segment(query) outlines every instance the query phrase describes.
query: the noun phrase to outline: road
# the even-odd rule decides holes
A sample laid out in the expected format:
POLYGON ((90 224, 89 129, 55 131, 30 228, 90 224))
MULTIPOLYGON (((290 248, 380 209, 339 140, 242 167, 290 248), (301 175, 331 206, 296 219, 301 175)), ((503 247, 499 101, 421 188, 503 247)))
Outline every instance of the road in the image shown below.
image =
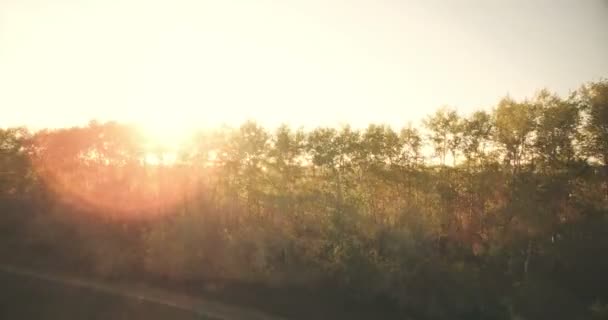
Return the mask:
POLYGON ((34 271, 0 265, 0 319, 128 319, 136 320, 140 319, 153 320, 167 319, 184 320, 197 319, 212 320, 270 320, 275 318, 254 312, 203 300, 145 287, 121 286, 102 283, 77 278, 40 273, 34 271))

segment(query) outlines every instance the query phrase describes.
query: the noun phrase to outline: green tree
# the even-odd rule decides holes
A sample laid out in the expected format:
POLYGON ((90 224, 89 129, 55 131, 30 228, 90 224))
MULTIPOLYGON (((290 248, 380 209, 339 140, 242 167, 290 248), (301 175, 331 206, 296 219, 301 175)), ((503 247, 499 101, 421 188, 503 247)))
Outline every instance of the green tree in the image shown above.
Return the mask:
POLYGON ((608 198, 608 80, 601 80, 603 81, 589 83, 583 86, 578 93, 578 98, 585 113, 584 132, 583 131, 584 139, 582 145, 583 151, 587 156, 603 165, 604 169, 606 195, 608 198))
POLYGON ((455 166, 457 159, 457 153, 462 141, 462 123, 460 117, 454 109, 444 107, 439 109, 431 116, 424 120, 424 124, 428 130, 430 130, 429 138, 433 144, 436 155, 439 157, 441 166, 446 164, 446 155, 450 152, 455 166))
POLYGON ((494 111, 494 136, 497 143, 504 149, 505 153, 504 161, 517 171, 530 155, 530 149, 533 143, 533 135, 536 125, 536 111, 533 105, 526 102, 517 102, 512 99, 507 97, 502 99, 494 111))
POLYGON ((536 129, 536 138, 534 142, 534 148, 536 152, 536 157, 540 162, 543 167, 554 167, 572 162, 575 158, 575 154, 574 143, 578 133, 579 119, 579 109, 575 104, 545 90, 540 91, 532 102, 538 112, 539 117, 536 129))
POLYGON ((488 149, 491 144, 493 125, 491 115, 484 111, 478 111, 469 116, 471 117, 463 119, 462 142, 462 151, 466 159, 470 162, 483 160, 487 155, 488 149))

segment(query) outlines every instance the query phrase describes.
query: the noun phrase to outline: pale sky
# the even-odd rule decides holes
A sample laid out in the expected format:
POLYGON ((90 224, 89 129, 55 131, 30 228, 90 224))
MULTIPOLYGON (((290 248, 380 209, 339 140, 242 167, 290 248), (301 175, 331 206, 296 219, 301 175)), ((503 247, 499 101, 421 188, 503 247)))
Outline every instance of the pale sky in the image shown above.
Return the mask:
POLYGON ((576 0, 346 1, 280 1, 80 0, 0 0, 0 127, 26 125, 34 128, 84 125, 91 119, 133 122, 160 128, 171 128, 239 123, 249 118, 271 127, 283 122, 296 126, 334 125, 348 123, 361 127, 371 122, 387 123, 399 127, 411 121, 415 123, 442 105, 454 106, 464 113, 491 107, 507 93, 516 98, 527 97, 543 86, 564 95, 584 82, 608 76, 608 2, 604 0, 576 0))

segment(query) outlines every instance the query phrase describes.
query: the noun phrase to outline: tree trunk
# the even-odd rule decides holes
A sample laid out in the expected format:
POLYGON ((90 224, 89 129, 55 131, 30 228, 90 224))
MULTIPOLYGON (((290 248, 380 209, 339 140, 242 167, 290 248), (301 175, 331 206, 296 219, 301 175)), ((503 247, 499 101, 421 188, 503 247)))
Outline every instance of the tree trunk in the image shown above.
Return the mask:
POLYGON ((523 278, 525 282, 528 278, 529 265, 530 263, 532 252, 532 240, 529 240, 526 252, 526 257, 524 263, 524 267, 523 271, 524 273, 523 278))

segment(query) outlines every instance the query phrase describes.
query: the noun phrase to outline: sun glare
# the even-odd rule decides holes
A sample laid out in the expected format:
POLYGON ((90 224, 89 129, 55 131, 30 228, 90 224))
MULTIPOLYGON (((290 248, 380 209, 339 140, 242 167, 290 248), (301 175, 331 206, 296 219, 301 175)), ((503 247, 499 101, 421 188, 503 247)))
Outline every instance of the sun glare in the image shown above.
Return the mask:
POLYGON ((172 164, 177 161, 179 151, 192 137, 193 131, 178 123, 157 123, 152 122, 138 125, 142 134, 145 147, 145 154, 144 159, 146 163, 151 165, 172 164))
POLYGON ((179 124, 175 123, 144 123, 139 125, 146 143, 160 147, 173 149, 178 147, 186 142, 191 134, 191 131, 179 124))

